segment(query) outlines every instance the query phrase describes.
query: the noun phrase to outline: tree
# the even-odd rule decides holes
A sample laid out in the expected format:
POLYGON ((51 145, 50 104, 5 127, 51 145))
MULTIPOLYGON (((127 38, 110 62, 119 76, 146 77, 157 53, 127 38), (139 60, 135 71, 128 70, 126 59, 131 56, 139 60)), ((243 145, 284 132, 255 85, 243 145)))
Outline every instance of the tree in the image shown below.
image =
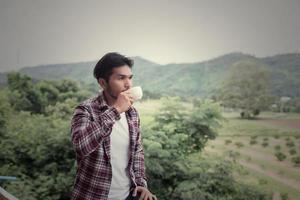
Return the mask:
POLYGON ((234 179, 232 173, 232 167, 231 163, 222 161, 216 162, 212 162, 202 157, 200 153, 207 141, 215 138, 217 134, 217 129, 223 120, 221 113, 221 108, 218 104, 208 100, 204 101, 196 100, 192 107, 186 106, 177 98, 163 98, 163 106, 155 117, 155 121, 151 127, 143 128, 143 140, 145 151, 147 173, 149 177, 149 186, 157 195, 160 200, 169 199, 178 200, 183 199, 188 200, 201 199, 205 200, 228 199, 243 199, 247 200, 266 199, 266 193, 256 189, 252 189, 248 186, 238 184, 234 179))
POLYGON ((44 110, 44 108, 47 103, 41 92, 33 83, 31 78, 25 75, 20 75, 22 74, 14 72, 7 75, 8 79, 8 85, 10 90, 9 99, 10 97, 10 102, 14 109, 19 110, 29 111, 35 113, 42 113, 44 110))
POLYGON ((82 90, 77 82, 70 80, 65 79, 60 81, 49 81, 43 80, 34 82, 29 76, 23 75, 19 73, 14 72, 8 74, 8 84, 10 93, 9 94, 10 103, 15 110, 20 111, 29 111, 32 113, 44 114, 48 105, 54 105, 58 102, 64 102, 68 99, 75 99, 78 103, 88 98, 91 94, 91 92, 82 90))
MULTIPOLYGON (((17 113, 7 122, 7 129, 4 136, 0 139, 0 173, 6 175, 16 176, 18 181, 4 183, 3 187, 12 194, 20 199, 29 200, 40 200, 44 199, 55 200, 60 200, 69 199, 69 194, 72 187, 75 175, 75 156, 70 139, 69 131, 71 112, 62 114, 61 110, 48 108, 51 110, 51 115, 47 116, 22 111, 17 113)), ((68 111, 72 109, 74 103, 70 101, 63 103, 59 103, 58 107, 63 108, 68 111)))
MULTIPOLYGON (((4 136, 7 130, 7 121, 9 120, 12 109, 11 109, 7 95, 8 91, 3 89, 1 90, 0 91, 0 137, 4 136)), ((1 139, 0 142, 1 144, 1 139)))
POLYGON ((248 61, 242 61, 244 62, 239 62, 233 65, 230 70, 229 75, 226 79, 220 91, 219 97, 224 105, 224 106, 228 107, 241 109, 241 118, 252 118, 260 114, 260 111, 268 107, 270 97, 269 86, 269 72, 265 70, 263 65, 254 62, 248 61))

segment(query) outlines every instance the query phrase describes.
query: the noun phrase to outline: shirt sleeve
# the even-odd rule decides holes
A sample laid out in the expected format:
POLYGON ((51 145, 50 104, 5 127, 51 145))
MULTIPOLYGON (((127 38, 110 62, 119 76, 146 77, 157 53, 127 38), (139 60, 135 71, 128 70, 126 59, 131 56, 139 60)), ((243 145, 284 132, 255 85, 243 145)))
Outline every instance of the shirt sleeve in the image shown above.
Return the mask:
POLYGON ((144 154, 141 137, 140 128, 140 121, 138 117, 138 127, 137 140, 136 144, 134 157, 133 162, 133 168, 135 175, 136 183, 138 186, 142 186, 147 188, 147 180, 145 170, 144 154))
POLYGON ((106 110, 98 115, 94 120, 88 108, 88 106, 80 105, 76 107, 72 120, 71 125, 71 129, 72 143, 77 155, 81 157, 87 156, 98 148, 104 138, 110 135, 113 125, 116 120, 120 119, 120 115, 114 107, 110 107, 106 110))

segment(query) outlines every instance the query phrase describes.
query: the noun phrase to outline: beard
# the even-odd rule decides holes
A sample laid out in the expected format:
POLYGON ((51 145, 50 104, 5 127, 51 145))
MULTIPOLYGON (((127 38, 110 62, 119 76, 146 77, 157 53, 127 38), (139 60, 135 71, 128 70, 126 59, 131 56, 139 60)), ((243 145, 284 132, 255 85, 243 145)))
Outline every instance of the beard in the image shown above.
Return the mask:
POLYGON ((107 91, 107 93, 111 98, 116 99, 117 99, 117 96, 112 93, 111 91, 107 91))
POLYGON ((110 86, 108 86, 106 90, 106 92, 112 99, 116 100, 118 97, 118 93, 117 95, 113 93, 113 92, 110 86))

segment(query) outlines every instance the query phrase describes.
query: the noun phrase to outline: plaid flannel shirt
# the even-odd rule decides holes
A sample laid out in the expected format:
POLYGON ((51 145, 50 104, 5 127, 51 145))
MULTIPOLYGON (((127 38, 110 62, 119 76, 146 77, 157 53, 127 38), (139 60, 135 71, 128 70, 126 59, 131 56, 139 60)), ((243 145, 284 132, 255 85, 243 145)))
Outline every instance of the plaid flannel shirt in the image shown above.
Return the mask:
MULTIPOLYGON (((112 177, 112 171, 110 161, 110 135, 114 122, 120 119, 120 115, 114 107, 109 107, 104 99, 103 93, 98 96, 85 101, 76 107, 72 120, 71 125, 72 144, 76 153, 77 167, 77 171, 73 190, 71 196, 71 200, 107 200, 112 177)), ((132 181, 133 186, 140 186, 147 187, 145 172, 144 158, 144 154, 141 141, 140 126, 140 122, 138 114, 134 107, 130 107, 126 114, 129 127, 130 143, 130 154, 127 169, 132 181)))

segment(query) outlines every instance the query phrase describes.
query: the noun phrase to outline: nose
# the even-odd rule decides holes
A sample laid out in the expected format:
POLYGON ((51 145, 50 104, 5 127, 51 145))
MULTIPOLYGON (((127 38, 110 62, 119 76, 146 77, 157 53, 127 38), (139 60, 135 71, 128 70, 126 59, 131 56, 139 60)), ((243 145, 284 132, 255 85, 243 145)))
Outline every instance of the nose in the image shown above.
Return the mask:
POLYGON ((132 84, 132 80, 128 78, 127 78, 125 82, 125 88, 127 89, 131 88, 132 84))

